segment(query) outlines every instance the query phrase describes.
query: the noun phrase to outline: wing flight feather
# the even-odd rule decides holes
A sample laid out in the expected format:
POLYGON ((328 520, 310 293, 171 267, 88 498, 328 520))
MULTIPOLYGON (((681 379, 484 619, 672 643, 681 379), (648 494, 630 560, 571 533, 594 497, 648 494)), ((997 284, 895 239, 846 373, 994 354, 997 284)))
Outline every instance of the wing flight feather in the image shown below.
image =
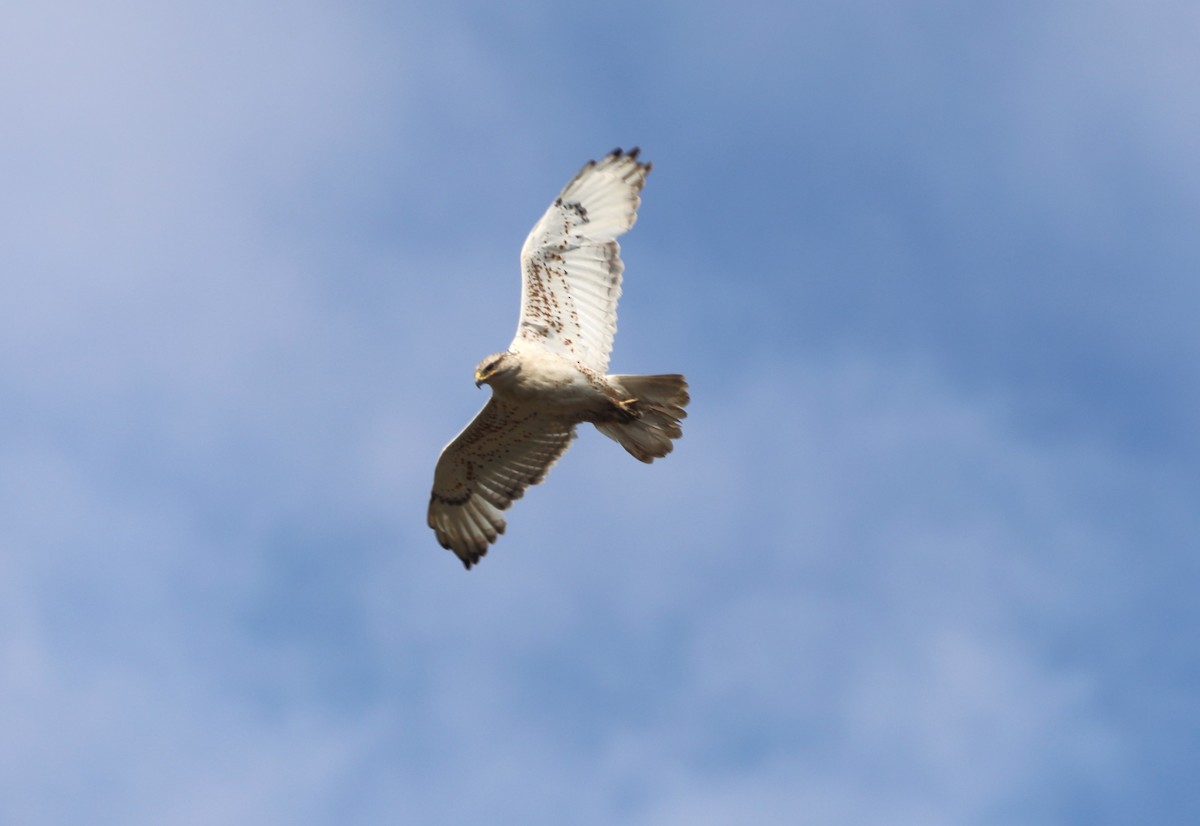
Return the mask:
POLYGON ((588 162, 564 189, 531 231, 521 252, 523 284, 519 327, 510 349, 516 352, 533 348, 547 349, 602 373, 606 372, 616 328, 616 313, 623 268, 616 239, 630 229, 635 222, 642 188, 652 165, 637 161, 638 149, 625 153, 618 148, 601 160, 588 162))
POLYGON ((523 495, 526 488, 542 481, 546 473, 568 447, 574 435, 574 425, 535 410, 522 408, 492 397, 471 423, 443 450, 437 464, 427 520, 442 547, 453 551, 468 569, 481 558, 506 527, 502 512, 523 495))

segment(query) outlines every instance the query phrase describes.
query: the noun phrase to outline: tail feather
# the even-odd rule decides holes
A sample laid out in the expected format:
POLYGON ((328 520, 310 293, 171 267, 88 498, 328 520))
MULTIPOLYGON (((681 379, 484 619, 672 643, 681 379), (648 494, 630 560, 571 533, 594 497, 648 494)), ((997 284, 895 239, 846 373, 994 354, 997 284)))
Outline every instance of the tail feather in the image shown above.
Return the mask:
POLYGON ((595 424, 599 431, 618 442, 632 455, 641 461, 649 463, 670 453, 673 448, 672 440, 682 436, 681 421, 687 415, 684 409, 690 400, 687 382, 681 374, 663 375, 613 375, 606 378, 637 400, 632 409, 637 418, 628 422, 608 422, 595 424))

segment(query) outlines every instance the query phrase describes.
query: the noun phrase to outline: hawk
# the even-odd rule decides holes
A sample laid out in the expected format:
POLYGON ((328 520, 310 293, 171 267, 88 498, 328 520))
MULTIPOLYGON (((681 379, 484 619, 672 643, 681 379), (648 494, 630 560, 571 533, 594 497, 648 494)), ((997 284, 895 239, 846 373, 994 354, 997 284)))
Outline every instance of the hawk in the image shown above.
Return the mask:
POLYGON ((529 486, 538 484, 573 440, 577 424, 588 422, 644 463, 670 454, 690 399, 683 375, 609 375, 607 371, 616 325, 616 308, 621 289, 623 267, 616 239, 633 226, 650 163, 639 163, 636 148, 626 154, 618 148, 599 161, 590 161, 566 186, 531 231, 521 250, 522 294, 518 331, 507 351, 482 359, 475 371, 475 385, 490 384, 493 395, 471 423, 443 449, 436 467, 427 521, 442 546, 456 554, 467 569, 479 561, 507 526, 502 514, 529 486))

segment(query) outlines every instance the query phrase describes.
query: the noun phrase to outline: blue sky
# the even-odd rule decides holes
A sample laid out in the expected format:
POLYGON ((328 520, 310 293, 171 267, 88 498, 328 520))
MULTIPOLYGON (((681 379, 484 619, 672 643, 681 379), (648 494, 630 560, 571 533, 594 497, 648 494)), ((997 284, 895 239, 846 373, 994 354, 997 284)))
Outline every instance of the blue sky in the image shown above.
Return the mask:
POLYGON ((48 2, 0 11, 0 263, 0 821, 26 824, 395 823, 1120 824, 1196 822, 1195 743, 1200 732, 1199 556, 1200 170, 1199 14, 1191 3, 610 3, 594 11, 551 4, 215 3, 48 2), (510 515, 509 535, 468 575, 423 521, 435 456, 487 398, 472 385, 473 365, 511 340, 518 302, 517 252, 528 228, 584 160, 636 143, 654 163, 638 225, 623 243, 627 271, 613 370, 688 373, 694 400, 677 452, 647 468, 590 430, 510 515))

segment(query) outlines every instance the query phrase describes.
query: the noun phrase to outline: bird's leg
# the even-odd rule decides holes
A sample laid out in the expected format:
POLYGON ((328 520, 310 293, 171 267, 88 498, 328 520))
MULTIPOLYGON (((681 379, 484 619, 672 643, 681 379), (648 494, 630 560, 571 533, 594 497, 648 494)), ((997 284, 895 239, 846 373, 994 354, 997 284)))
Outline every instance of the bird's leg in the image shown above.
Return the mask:
POLYGON ((614 400, 615 404, 623 414, 624 414, 630 419, 636 419, 641 417, 641 412, 634 407, 640 401, 636 398, 629 398, 627 399, 620 399, 614 400))

